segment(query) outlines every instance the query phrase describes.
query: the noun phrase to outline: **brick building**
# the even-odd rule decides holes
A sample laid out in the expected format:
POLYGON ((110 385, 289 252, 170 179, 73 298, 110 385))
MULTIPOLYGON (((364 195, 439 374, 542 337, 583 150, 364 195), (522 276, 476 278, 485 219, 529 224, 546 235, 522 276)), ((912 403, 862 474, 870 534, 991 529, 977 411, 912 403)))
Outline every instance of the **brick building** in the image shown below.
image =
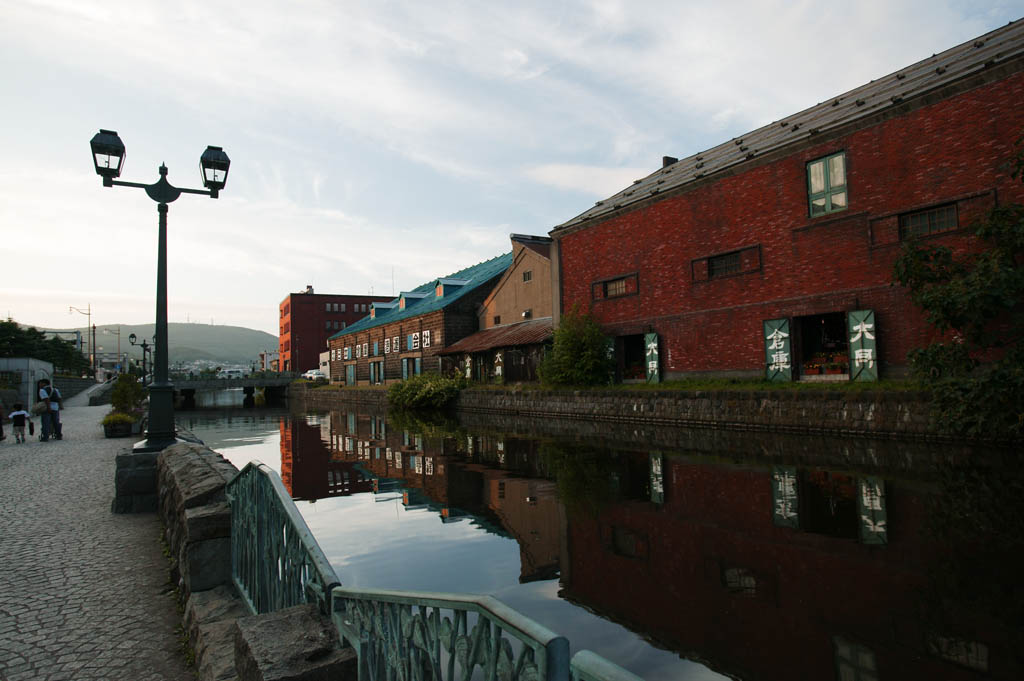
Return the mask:
POLYGON ((312 286, 307 286, 304 292, 290 294, 279 304, 279 333, 278 366, 280 371, 302 372, 319 368, 319 353, 326 349, 328 337, 367 316, 371 303, 388 301, 390 297, 376 296, 324 294, 315 294, 312 286))
POLYGON ((620 378, 654 380, 704 374, 818 380, 875 378, 879 370, 900 373, 908 351, 932 341, 933 333, 904 290, 892 284, 892 265, 905 239, 918 238, 960 250, 978 247, 968 228, 997 204, 1024 201, 1024 188, 1005 172, 1024 125, 1024 22, 1019 21, 681 161, 666 156, 661 169, 554 229, 556 315, 579 303, 615 338, 620 378))
POLYGON ((478 314, 479 331, 445 348, 441 354, 451 359, 453 367, 461 369, 467 377, 479 381, 509 382, 537 380, 537 367, 552 336, 552 314, 550 238, 512 234, 513 261, 480 307, 478 314))
POLYGON ((508 253, 449 275, 433 280, 386 302, 378 301, 370 305, 370 315, 331 336, 329 343, 332 382, 348 385, 384 384, 424 372, 439 372, 442 368, 439 353, 446 346, 478 330, 477 309, 512 262, 513 254, 508 253))

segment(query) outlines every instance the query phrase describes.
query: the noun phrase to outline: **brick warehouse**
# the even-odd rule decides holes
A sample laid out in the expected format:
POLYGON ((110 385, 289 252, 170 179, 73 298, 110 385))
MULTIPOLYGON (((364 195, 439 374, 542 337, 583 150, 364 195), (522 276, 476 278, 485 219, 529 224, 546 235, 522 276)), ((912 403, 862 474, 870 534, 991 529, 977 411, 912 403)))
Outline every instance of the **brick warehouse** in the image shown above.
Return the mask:
POLYGON ((328 294, 315 294, 312 286, 307 286, 304 292, 290 294, 279 304, 279 366, 281 371, 301 372, 319 367, 319 354, 327 348, 327 339, 339 330, 345 328, 366 316, 372 303, 387 301, 389 297, 375 296, 328 294))
POLYGON ((330 337, 329 344, 332 382, 348 385, 382 384, 425 372, 438 372, 442 368, 439 353, 446 346, 478 331, 477 309, 513 261, 511 252, 444 277, 433 280, 386 302, 376 302, 371 307, 369 316, 330 337))
POLYGON ((1019 21, 808 109, 680 161, 666 157, 661 169, 552 230, 556 254, 556 315, 575 305, 590 311, 608 333, 615 336, 620 378, 654 380, 692 375, 761 375, 783 380, 872 379, 881 371, 900 374, 908 351, 930 342, 934 335, 903 289, 892 285, 892 265, 905 238, 917 237, 961 251, 978 246, 968 228, 996 204, 1024 201, 1023 188, 1009 177, 1006 167, 1024 127, 1024 22, 1019 21))

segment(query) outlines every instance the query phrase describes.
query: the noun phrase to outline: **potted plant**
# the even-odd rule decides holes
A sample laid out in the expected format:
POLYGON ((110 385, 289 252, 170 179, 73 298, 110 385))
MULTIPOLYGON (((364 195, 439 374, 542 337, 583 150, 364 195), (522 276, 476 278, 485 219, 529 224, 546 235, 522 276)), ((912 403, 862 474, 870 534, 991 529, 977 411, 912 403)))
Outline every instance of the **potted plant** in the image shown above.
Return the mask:
POLYGON ((143 412, 142 408, 145 398, 145 390, 133 375, 123 374, 119 376, 111 395, 112 410, 101 421, 106 437, 125 437, 141 432, 142 418, 143 412))

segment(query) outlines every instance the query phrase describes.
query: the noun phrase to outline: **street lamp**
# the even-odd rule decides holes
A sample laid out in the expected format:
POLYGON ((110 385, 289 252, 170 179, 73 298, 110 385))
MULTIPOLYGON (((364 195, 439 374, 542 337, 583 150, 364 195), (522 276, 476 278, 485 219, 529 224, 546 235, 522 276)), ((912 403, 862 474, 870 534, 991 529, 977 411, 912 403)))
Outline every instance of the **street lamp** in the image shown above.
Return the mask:
POLYGON ((78 312, 87 315, 88 323, 86 334, 89 346, 90 369, 95 379, 95 352, 94 348, 95 342, 95 329, 91 322, 91 303, 88 303, 86 310, 71 306, 69 306, 69 315, 73 312, 78 312), (89 334, 91 330, 92 336, 90 340, 89 334))
MULTIPOLYGON (((121 354, 120 345, 121 331, 119 325, 116 332, 111 329, 107 328, 103 329, 104 334, 112 335, 116 335, 118 340, 117 356, 119 361, 121 354)), ((119 374, 122 372, 122 365, 119 365, 116 367, 119 374)))
POLYGON ((173 407, 174 390, 168 375, 168 352, 166 239, 168 203, 175 201, 183 193, 204 195, 216 198, 225 185, 231 161, 221 147, 208 146, 199 159, 204 190, 176 188, 167 181, 168 168, 162 164, 159 168, 160 179, 151 185, 117 180, 123 169, 126 153, 125 146, 115 131, 101 129, 92 139, 90 144, 96 173, 102 177, 104 186, 124 186, 144 189, 149 197, 158 203, 158 248, 155 337, 155 356, 153 364, 153 380, 149 387, 150 399, 147 439, 134 447, 137 452, 160 451, 176 441, 173 407))
POLYGON ((135 333, 131 333, 129 336, 129 341, 132 346, 138 345, 142 350, 142 381, 144 385, 146 384, 147 370, 147 356, 152 350, 152 346, 144 338, 141 343, 137 343, 137 337, 135 333))

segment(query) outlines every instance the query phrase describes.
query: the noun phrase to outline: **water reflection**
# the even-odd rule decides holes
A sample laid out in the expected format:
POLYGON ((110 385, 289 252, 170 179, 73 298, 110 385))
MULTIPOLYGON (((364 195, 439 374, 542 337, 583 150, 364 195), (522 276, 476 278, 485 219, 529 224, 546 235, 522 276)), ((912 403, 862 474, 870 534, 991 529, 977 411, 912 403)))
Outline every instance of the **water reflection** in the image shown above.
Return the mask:
POLYGON ((348 586, 489 593, 569 638, 575 649, 590 648, 647 679, 834 679, 929 679, 1022 678, 1019 574, 1022 550, 1019 461, 994 453, 958 448, 876 442, 608 426, 592 439, 568 436, 568 425, 474 418, 470 425, 392 417, 354 410, 278 417, 281 475, 307 520, 343 582, 348 586), (527 436, 533 425, 543 429, 544 439, 527 436))

